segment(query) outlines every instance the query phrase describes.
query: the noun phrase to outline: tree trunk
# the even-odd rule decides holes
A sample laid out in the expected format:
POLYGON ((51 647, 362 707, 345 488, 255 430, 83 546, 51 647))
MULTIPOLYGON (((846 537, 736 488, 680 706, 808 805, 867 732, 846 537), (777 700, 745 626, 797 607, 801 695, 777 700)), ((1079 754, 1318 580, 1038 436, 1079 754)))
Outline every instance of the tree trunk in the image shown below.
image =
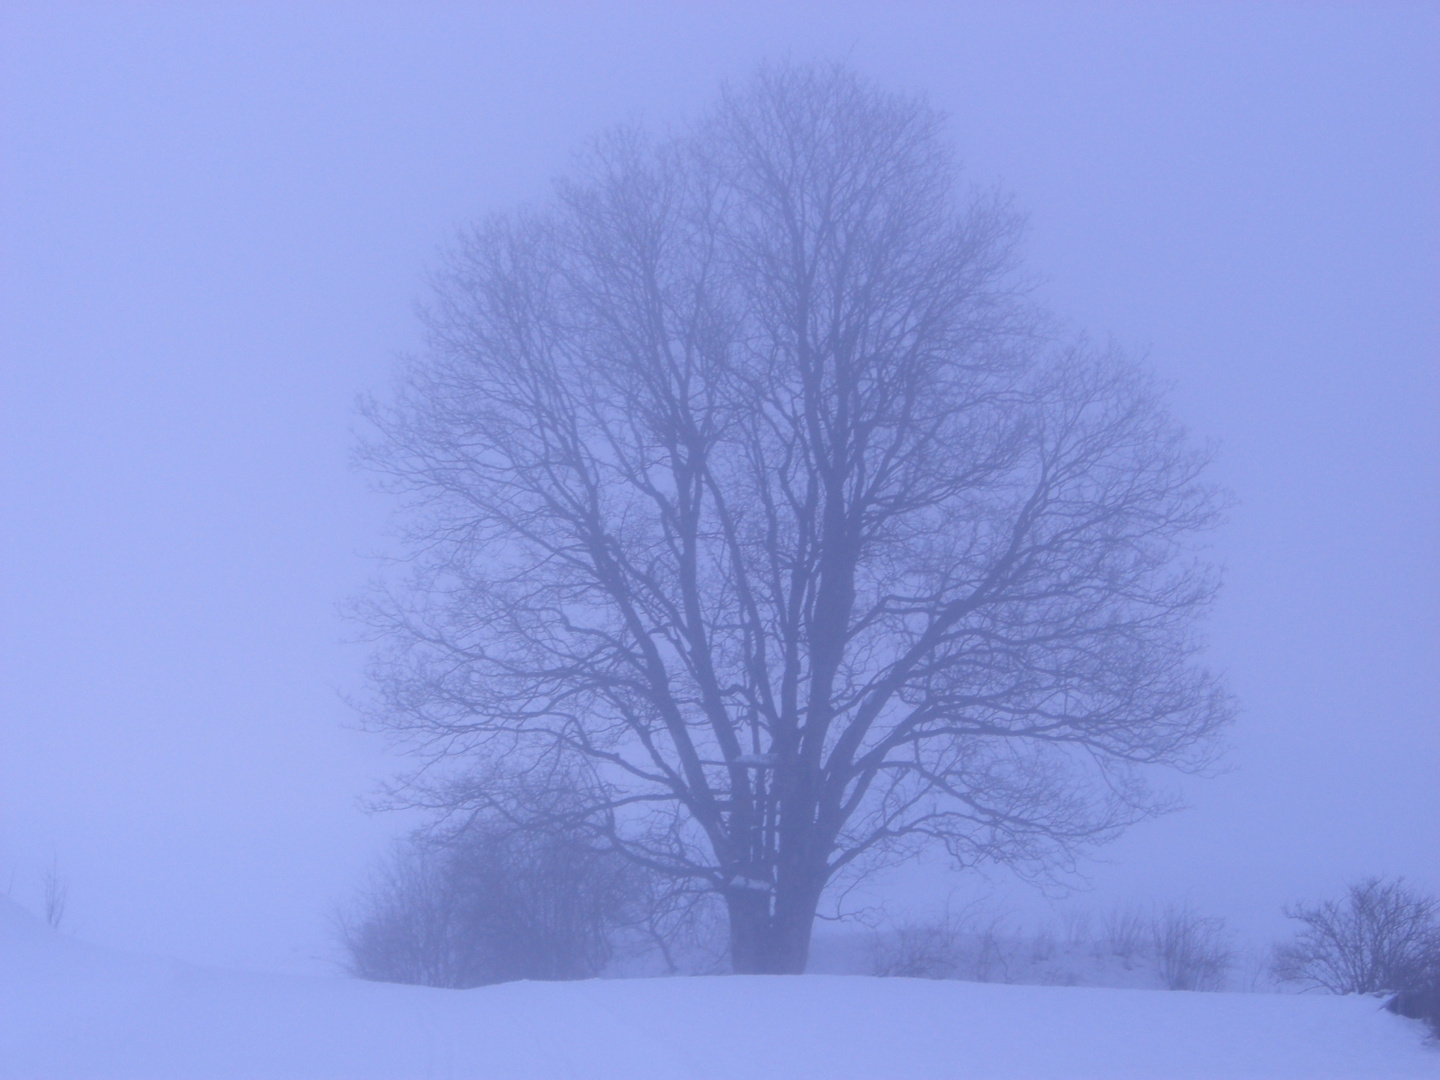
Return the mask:
POLYGON ((813 925, 821 889, 796 890, 799 895, 780 896, 772 913, 770 893, 761 890, 735 888, 726 893, 732 968, 736 974, 803 974, 806 969, 813 925))

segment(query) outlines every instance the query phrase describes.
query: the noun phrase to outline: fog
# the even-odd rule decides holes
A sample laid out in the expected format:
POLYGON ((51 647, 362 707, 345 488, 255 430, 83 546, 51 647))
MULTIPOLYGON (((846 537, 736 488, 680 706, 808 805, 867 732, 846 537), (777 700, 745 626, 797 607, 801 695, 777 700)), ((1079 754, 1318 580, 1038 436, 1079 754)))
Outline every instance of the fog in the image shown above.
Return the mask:
MULTIPOLYGON (((1361 874, 1395 875, 1440 890, 1440 191, 1440 10, 1433 6, 798 4, 705 5, 6 5, 0 19, 0 503, 4 504, 0 586, 0 885, 33 910, 52 863, 70 885, 65 929, 95 942, 230 966, 327 970, 336 955, 328 916, 410 818, 366 812, 362 801, 403 764, 359 730, 346 697, 362 691, 366 647, 338 611, 373 575, 391 506, 351 464, 358 395, 385 390, 396 355, 418 348, 426 274, 461 224, 542 196, 587 138, 618 122, 678 123, 767 58, 838 58, 889 88, 930 94, 977 185, 1006 188, 1030 218, 1024 253, 1047 303, 1068 326, 1149 356, 1188 430, 1220 448, 1213 474, 1238 500, 1212 541, 1226 584, 1208 625, 1208 662, 1225 673, 1241 705, 1221 775, 1182 782, 1189 808, 1135 828, 1085 866, 1086 902, 1189 900, 1261 938, 1279 931, 1281 903, 1330 894, 1361 874)), ((1047 902, 1004 876, 951 875, 934 863, 890 878, 885 899, 899 909, 984 892, 1039 920, 1047 902)))

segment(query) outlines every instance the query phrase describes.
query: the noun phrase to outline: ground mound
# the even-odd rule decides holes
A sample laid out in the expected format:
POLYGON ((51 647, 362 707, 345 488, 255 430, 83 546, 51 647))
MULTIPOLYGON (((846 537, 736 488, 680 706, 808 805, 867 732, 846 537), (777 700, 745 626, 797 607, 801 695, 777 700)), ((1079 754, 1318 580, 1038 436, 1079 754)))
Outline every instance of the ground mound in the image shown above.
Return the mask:
POLYGON ((1352 997, 1185 993, 837 976, 637 979, 554 984, 518 983, 466 991, 446 991, 332 979, 225 972, 99 950, 56 934, 6 901, 0 904, 0 1073, 16 1077, 193 1077, 502 1078, 775 1078, 779 1080, 909 1078, 1243 1078, 1440 1077, 1440 1050, 1424 1044, 1421 1024, 1385 1012, 1377 1000, 1352 997))

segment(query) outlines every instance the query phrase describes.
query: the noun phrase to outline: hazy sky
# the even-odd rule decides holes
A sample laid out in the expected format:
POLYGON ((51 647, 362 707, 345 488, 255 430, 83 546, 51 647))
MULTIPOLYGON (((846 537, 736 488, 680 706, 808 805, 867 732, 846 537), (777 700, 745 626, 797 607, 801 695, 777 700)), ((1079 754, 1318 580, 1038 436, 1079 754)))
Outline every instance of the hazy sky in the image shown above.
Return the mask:
POLYGON ((70 882, 69 929, 92 940, 219 963, 301 966, 330 950, 325 917, 402 822, 365 815, 356 801, 395 767, 374 739, 346 728, 363 658, 336 606, 363 587, 384 537, 386 505, 348 465, 357 394, 383 388, 395 354, 416 345, 425 269, 462 222, 540 196, 586 137, 619 120, 682 120, 765 58, 843 58, 897 90, 923 89, 946 112, 973 181, 1006 186, 1030 214, 1029 263, 1065 322, 1150 355, 1194 435, 1222 446, 1215 474, 1240 500, 1215 545, 1228 585, 1210 626, 1211 662, 1227 671, 1242 705, 1224 777, 1187 785, 1191 809, 1135 830, 1092 868, 1097 896, 1186 899, 1268 934, 1282 902, 1331 892, 1359 873, 1399 873, 1440 890, 1440 6, 843 4, 3 4, 0 28, 0 883, 33 909, 52 857, 70 882))

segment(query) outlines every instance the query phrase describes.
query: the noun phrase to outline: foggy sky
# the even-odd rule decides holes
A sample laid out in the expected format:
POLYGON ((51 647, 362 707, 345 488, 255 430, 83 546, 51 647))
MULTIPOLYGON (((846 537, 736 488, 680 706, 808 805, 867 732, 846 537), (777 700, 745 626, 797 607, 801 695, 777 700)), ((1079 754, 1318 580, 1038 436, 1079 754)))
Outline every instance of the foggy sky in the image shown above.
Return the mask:
MULTIPOLYGON (((1198 439, 1219 442, 1216 475, 1240 500, 1214 542, 1227 584, 1209 628, 1209 662, 1227 672, 1242 705, 1224 776, 1183 785, 1191 809, 1136 829, 1091 866, 1095 898, 1185 899, 1270 934, 1282 902, 1327 894, 1360 873, 1399 873, 1440 890, 1440 67, 1440 7, 1430 6, 824 4, 484 5, 4 5, 0 31, 0 888, 36 909, 40 871, 54 859, 71 884, 67 929, 92 940, 216 963, 302 967, 331 952, 325 917, 404 821, 364 814, 357 801, 397 767, 378 741, 348 728, 364 655, 336 606, 365 587, 389 508, 348 465, 357 394, 383 390, 396 354, 417 346, 425 270, 462 223, 538 197, 586 138, 621 120, 682 121, 764 58, 841 59, 896 90, 924 90, 947 113, 971 181, 1008 188, 1031 217, 1026 262, 1065 324, 1145 354, 1173 387, 1172 408, 1198 439)), ((905 903, 966 882, 928 872, 903 879, 905 903)))

